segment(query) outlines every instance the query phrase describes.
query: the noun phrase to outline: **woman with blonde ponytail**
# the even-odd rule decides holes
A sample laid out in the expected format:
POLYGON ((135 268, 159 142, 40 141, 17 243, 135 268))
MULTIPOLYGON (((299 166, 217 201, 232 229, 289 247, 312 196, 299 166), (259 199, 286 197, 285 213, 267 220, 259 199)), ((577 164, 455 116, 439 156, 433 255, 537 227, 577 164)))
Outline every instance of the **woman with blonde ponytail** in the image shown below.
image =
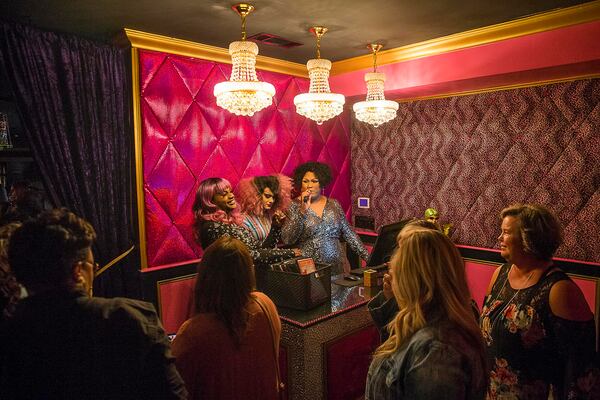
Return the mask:
POLYGON ((414 224, 408 224, 401 232, 397 249, 391 260, 392 290, 399 307, 399 312, 389 325, 390 336, 376 351, 367 376, 366 399, 484 399, 487 387, 488 374, 485 365, 485 353, 482 336, 472 312, 470 294, 466 281, 463 260, 452 242, 441 232, 421 227, 414 224))

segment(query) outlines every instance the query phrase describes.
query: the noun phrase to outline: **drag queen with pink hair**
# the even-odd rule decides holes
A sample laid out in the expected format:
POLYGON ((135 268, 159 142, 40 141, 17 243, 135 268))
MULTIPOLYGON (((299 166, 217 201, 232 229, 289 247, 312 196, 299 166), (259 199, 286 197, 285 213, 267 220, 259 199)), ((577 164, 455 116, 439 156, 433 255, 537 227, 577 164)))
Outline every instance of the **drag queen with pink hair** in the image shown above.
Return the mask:
POLYGON ((197 191, 193 207, 195 221, 194 226, 195 238, 204 249, 222 236, 228 236, 238 239, 247 246, 256 265, 266 265, 279 262, 297 255, 298 250, 286 249, 265 248, 262 243, 247 229, 242 226, 244 219, 239 210, 230 182, 222 178, 209 178, 202 181, 197 191))
POLYGON ((292 185, 290 177, 280 174, 266 176, 258 176, 244 179, 239 182, 238 189, 238 197, 240 200, 240 206, 243 217, 243 226, 248 229, 257 240, 261 243, 264 248, 274 248, 280 240, 281 236, 281 225, 285 217, 285 213, 291 202, 291 193, 292 185))

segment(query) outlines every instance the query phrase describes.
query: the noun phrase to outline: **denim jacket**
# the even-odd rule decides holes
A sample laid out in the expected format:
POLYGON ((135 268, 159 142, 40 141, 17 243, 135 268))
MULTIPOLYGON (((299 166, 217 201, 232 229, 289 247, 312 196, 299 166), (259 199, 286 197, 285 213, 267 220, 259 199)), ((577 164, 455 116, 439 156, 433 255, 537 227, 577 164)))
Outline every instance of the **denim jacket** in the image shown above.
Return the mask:
POLYGON ((483 349, 460 332, 459 328, 446 322, 438 325, 429 325, 416 332, 395 354, 382 360, 374 360, 370 366, 367 378, 365 400, 398 399, 424 400, 449 399, 484 399, 487 386, 487 372, 482 355, 483 349))

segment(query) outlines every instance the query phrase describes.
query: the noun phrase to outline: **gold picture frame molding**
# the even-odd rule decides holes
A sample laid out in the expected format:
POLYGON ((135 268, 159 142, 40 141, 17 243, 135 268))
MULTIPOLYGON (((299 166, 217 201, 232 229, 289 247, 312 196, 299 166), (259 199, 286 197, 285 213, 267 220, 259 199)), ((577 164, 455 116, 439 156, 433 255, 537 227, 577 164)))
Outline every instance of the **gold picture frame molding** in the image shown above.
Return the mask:
MULTIPOLYGON (((397 63, 487 44, 500 41, 566 27, 600 20, 600 0, 596 0, 588 3, 537 14, 498 24, 488 26, 408 45, 378 52, 378 66, 397 63)), ((372 55, 366 55, 334 62, 332 67, 331 76, 360 70, 372 68, 372 55)))
MULTIPOLYGON (((227 49, 175 38, 125 28, 124 33, 133 48, 162 52, 178 55, 192 57, 222 63, 231 64, 231 57, 227 49)), ((305 65, 269 57, 258 55, 256 61, 256 68, 262 70, 280 73, 304 78, 308 78, 308 73, 305 65)))
POLYGON ((481 88, 462 91, 451 92, 428 95, 408 97, 399 97, 394 100, 398 102, 403 103, 426 100, 438 99, 450 97, 474 95, 499 91, 519 89, 568 82, 587 79, 595 79, 600 78, 600 73, 593 73, 589 74, 577 75, 551 79, 529 82, 495 86, 486 86, 481 88))

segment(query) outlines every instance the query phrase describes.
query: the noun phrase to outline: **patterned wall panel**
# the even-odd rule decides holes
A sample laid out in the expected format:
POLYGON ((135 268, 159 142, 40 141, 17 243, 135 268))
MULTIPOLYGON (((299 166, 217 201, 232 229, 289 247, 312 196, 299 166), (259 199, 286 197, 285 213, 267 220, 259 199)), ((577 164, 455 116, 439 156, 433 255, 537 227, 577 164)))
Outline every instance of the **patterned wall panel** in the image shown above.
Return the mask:
POLYGON ((355 215, 373 215, 378 226, 408 217, 420 216, 428 206, 440 210, 443 223, 450 222, 454 224, 453 238, 457 243, 491 248, 495 246, 499 230, 498 213, 503 207, 516 202, 544 203, 557 213, 564 227, 564 243, 556 254, 561 257, 600 262, 598 247, 600 220, 600 80, 592 79, 542 86, 456 97, 402 103, 395 120, 376 129, 352 119, 352 198, 366 196, 371 198, 371 210, 354 209, 355 215))
POLYGON ((280 172, 289 175, 299 163, 316 160, 330 164, 334 173, 334 180, 325 193, 340 201, 349 216, 351 211, 350 198, 350 123, 348 112, 319 126, 313 122, 296 114, 293 99, 296 94, 308 91, 308 80, 271 72, 258 71, 259 79, 274 84, 277 93, 272 105, 251 117, 237 117, 217 106, 213 94, 214 85, 229 78, 231 65, 151 51, 140 51, 140 70, 145 218, 148 263, 149 267, 188 261, 200 257, 201 250, 194 240, 191 227, 193 220, 191 209, 195 193, 201 180, 213 176, 225 177, 235 185, 242 177, 280 172))

